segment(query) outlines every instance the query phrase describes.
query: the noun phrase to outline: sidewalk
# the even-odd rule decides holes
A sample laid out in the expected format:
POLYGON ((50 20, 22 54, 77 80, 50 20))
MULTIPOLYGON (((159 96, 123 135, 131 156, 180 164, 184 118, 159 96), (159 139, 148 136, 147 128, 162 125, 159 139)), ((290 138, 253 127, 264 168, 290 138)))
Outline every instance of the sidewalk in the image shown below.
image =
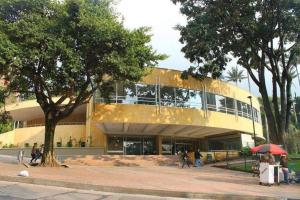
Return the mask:
POLYGON ((73 165, 68 168, 55 168, 35 167, 27 168, 21 165, 0 162, 0 180, 41 184, 74 188, 100 190, 110 192, 122 192, 127 193, 150 194, 162 196, 187 197, 194 198, 204 197, 222 199, 243 199, 266 199, 266 197, 300 199, 300 185, 284 185, 268 187, 268 186, 259 186, 257 177, 252 177, 252 174, 227 170, 211 167, 207 165, 199 169, 195 168, 186 168, 153 166, 149 167, 116 167, 73 165), (30 177, 16 177, 21 170, 28 170, 30 177), (259 196, 264 198, 256 198, 259 196))

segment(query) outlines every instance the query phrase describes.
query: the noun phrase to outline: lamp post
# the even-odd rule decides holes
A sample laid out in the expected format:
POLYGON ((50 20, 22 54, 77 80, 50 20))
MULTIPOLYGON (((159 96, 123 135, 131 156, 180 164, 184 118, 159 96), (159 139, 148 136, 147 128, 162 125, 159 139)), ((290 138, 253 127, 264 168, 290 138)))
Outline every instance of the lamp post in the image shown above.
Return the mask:
POLYGON ((252 96, 250 96, 246 97, 250 99, 251 112, 252 118, 253 130, 254 136, 253 134, 254 138, 254 146, 256 146, 256 134, 255 129, 254 116, 253 111, 252 100, 252 96))

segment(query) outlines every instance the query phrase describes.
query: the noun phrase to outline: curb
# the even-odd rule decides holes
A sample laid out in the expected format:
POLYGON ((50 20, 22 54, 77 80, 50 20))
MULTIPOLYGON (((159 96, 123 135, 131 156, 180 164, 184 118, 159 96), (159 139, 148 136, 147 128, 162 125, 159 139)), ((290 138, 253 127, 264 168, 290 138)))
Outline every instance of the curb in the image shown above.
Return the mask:
POLYGON ((129 187, 112 186, 96 185, 84 183, 78 183, 55 180, 40 179, 36 178, 24 177, 0 176, 0 181, 16 182, 23 183, 39 185, 52 186, 70 188, 74 189, 89 190, 100 191, 104 192, 117 193, 136 194, 157 196, 164 197, 187 198, 192 199, 208 199, 229 200, 227 199, 236 200, 277 200, 281 198, 262 196, 241 195, 229 194, 220 194, 200 193, 194 192, 174 191, 162 190, 150 189, 128 188, 129 187))

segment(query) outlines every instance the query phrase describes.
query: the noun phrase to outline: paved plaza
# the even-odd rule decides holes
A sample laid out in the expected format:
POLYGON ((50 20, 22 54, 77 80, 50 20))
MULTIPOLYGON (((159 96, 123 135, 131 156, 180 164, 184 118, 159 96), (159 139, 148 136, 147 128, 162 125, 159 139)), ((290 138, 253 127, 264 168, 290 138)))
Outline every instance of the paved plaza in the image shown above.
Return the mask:
POLYGON ((61 186, 70 188, 98 190, 108 192, 119 192, 135 194, 149 194, 161 196, 196 198, 208 198, 225 199, 231 197, 237 199, 247 199, 251 198, 264 199, 271 197, 278 199, 300 199, 300 184, 274 186, 270 187, 266 186, 260 186, 258 178, 248 173, 233 171, 212 167, 208 165, 200 168, 186 168, 182 169, 177 166, 151 166, 147 167, 133 166, 128 167, 104 166, 72 165, 68 168, 57 168, 35 167, 27 168, 23 165, 10 162, 4 162, 0 160, 0 180, 14 181, 44 185, 61 186), (28 170, 30 177, 18 177, 17 174, 22 170, 28 170))
POLYGON ((48 200, 75 200, 79 199, 90 200, 137 200, 141 199, 146 200, 185 200, 182 198, 161 197, 146 195, 134 195, 115 193, 111 193, 95 191, 87 190, 78 190, 60 187, 37 185, 21 183, 0 181, 0 199, 7 200, 25 200, 29 199, 48 200))

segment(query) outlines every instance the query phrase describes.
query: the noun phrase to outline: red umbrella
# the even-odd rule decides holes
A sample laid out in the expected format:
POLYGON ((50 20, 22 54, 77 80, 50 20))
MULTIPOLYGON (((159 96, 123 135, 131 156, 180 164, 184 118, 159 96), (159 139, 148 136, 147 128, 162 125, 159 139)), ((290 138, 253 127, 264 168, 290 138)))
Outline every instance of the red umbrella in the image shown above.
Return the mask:
POLYGON ((261 145, 251 148, 251 152, 254 153, 264 153, 269 152, 274 155, 287 155, 287 152, 284 150, 279 146, 274 144, 264 144, 262 145, 261 145))

